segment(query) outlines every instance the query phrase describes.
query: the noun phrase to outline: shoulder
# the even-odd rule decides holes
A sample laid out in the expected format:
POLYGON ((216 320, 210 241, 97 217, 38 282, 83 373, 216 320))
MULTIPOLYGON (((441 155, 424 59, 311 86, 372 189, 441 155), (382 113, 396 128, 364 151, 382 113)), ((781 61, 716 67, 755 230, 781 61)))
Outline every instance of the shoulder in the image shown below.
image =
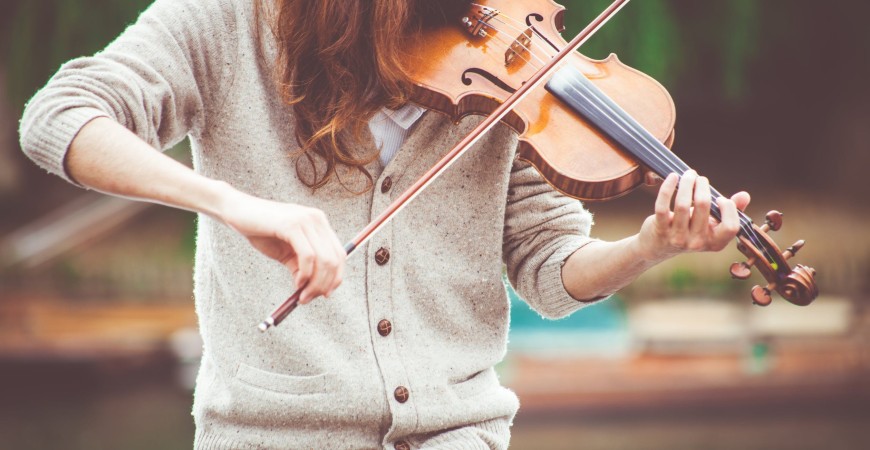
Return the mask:
POLYGON ((212 29, 216 31, 235 31, 236 27, 241 25, 240 20, 251 15, 255 4, 258 0, 156 0, 142 15, 141 20, 149 21, 154 20, 165 24, 170 27, 174 24, 190 27, 187 31, 202 31, 212 29))

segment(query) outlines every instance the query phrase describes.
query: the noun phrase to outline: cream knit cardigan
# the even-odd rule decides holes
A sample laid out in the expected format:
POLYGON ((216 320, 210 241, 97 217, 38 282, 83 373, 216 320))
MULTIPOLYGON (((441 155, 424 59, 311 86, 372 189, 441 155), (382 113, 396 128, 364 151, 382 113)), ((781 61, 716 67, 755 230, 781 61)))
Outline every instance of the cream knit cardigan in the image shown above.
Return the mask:
MULTIPOLYGON (((505 355, 510 307, 501 278, 505 264, 510 281, 531 306, 545 317, 562 317, 586 305, 569 297, 559 276, 563 260, 589 240, 591 217, 580 204, 553 191, 532 168, 515 160, 516 134, 501 126, 489 134, 348 262, 345 280, 330 300, 320 299, 295 311, 282 325, 262 335, 255 326, 295 288, 288 270, 254 250, 244 238, 208 216, 199 216, 195 268, 195 302, 205 349, 196 387, 193 414, 197 426, 196 449, 279 448, 423 448, 506 448, 510 423, 518 408, 517 396, 500 385, 493 367, 505 355), (393 331, 384 337, 376 329, 382 319, 390 320, 393 331), (378 249, 389 250, 389 260, 381 266, 373 257, 378 249), (400 385, 410 393, 404 404, 393 393, 400 385)), ((158 0, 130 27, 99 55, 69 61, 29 103, 20 124, 21 145, 28 155, 47 170, 64 178, 63 159, 71 140, 82 126, 99 115, 113 118, 159 150, 190 136, 195 171, 261 197, 324 209, 342 241, 352 237, 480 120, 470 117, 456 124, 437 113, 427 112, 416 124, 396 157, 384 168, 376 161, 368 168, 377 181, 374 190, 355 196, 334 182, 314 193, 298 181, 291 152, 296 149, 290 108, 282 104, 271 76, 275 47, 257 49, 250 0, 158 0), (389 176, 392 189, 380 189, 389 176)), ((362 152, 374 151, 370 138, 362 152)))

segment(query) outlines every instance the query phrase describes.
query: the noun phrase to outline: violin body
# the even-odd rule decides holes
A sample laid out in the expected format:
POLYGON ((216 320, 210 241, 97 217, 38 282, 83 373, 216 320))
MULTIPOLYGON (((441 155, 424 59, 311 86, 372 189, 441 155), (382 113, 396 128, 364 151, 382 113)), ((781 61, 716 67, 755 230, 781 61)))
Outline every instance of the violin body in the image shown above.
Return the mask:
MULTIPOLYGON (((523 1, 489 0, 471 6, 468 17, 486 17, 486 8, 495 8, 499 15, 489 18, 488 25, 477 27, 448 26, 432 30, 410 48, 409 72, 418 85, 411 99, 420 105, 446 114, 456 120, 468 115, 488 115, 566 43, 562 37, 564 8, 550 0, 523 1)), ((607 200, 626 194, 644 182, 646 169, 632 156, 617 148, 599 131, 578 119, 576 112, 545 89, 536 89, 501 121, 518 132, 520 141, 518 156, 534 165, 551 185, 567 195, 583 200, 607 200)), ((602 91, 619 104, 657 139, 669 147, 673 142, 676 113, 672 99, 663 86, 647 75, 625 65, 614 54, 604 60, 594 60, 575 52, 566 60, 602 91)))

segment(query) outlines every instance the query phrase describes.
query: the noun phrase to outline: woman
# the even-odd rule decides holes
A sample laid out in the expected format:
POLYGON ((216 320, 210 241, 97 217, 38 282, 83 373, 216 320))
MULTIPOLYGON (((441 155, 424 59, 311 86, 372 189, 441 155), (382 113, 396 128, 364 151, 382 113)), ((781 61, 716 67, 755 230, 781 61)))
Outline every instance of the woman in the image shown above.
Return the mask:
POLYGON ((664 180, 652 214, 637 234, 614 243, 590 239, 591 216, 580 204, 553 191, 531 167, 514 159, 517 136, 504 126, 493 131, 345 264, 341 242, 353 236, 481 119, 469 117, 458 124, 406 102, 409 83, 402 67, 402 44, 428 25, 422 18, 451 18, 466 2, 443 2, 443 11, 422 0, 277 0, 260 4, 241 0, 159 0, 98 56, 71 61, 28 103, 20 128, 22 148, 40 165, 74 183, 101 191, 199 212, 194 293, 205 348, 195 394, 196 448, 507 448, 511 421, 519 406, 515 394, 500 386, 492 368, 505 354, 509 306, 501 281, 503 265, 516 289, 544 317, 562 317, 618 290, 654 264, 685 251, 720 250, 737 234, 737 208, 748 204, 747 194, 719 200, 723 223, 711 222, 709 182, 693 173, 664 180), (306 284, 299 307, 282 326, 262 335, 255 325, 296 286, 306 284), (191 138, 195 172, 158 153, 187 136, 191 138))

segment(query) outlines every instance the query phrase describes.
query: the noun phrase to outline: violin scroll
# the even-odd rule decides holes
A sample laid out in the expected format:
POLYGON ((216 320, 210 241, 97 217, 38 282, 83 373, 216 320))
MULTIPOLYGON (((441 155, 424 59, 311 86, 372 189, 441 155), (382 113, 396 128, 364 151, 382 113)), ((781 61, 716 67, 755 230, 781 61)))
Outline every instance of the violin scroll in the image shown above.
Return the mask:
POLYGON ((780 230, 782 223, 782 214, 777 211, 771 211, 766 216, 766 223, 760 226, 752 225, 752 233, 741 232, 738 236, 739 243, 737 247, 747 258, 747 262, 736 262, 731 265, 730 271, 733 278, 746 279, 750 277, 752 267, 756 267, 769 283, 765 286, 755 285, 751 291, 753 303, 760 306, 768 306, 772 301, 771 293, 775 291, 792 304, 803 306, 809 305, 818 296, 819 290, 815 280, 815 269, 799 264, 792 268, 786 263, 805 245, 805 241, 799 240, 784 251, 780 251, 767 232, 780 230))

